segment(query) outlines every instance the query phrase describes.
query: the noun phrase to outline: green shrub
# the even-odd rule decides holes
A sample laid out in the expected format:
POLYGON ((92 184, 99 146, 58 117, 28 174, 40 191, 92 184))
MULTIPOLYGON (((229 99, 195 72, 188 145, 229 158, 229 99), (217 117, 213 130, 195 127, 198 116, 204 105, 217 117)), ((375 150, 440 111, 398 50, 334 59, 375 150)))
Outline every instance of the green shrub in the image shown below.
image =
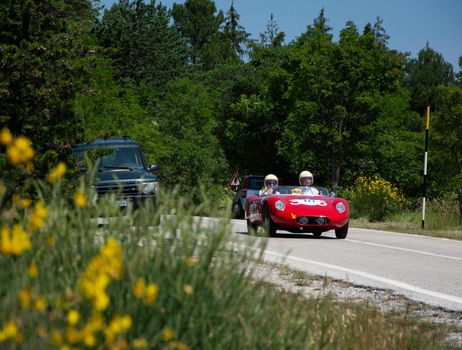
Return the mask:
POLYGON ((356 180, 354 186, 349 192, 349 198, 351 209, 351 216, 354 218, 365 217, 372 221, 382 221, 389 215, 398 211, 406 207, 409 203, 409 202, 392 183, 383 179, 376 177, 371 177, 359 176, 356 180))

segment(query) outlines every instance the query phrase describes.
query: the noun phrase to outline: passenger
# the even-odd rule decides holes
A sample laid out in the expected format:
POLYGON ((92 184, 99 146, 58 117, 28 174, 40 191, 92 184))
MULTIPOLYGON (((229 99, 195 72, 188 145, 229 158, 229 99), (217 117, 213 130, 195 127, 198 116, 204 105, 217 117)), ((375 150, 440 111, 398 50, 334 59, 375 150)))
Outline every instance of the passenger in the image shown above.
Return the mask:
POLYGON ((259 195, 277 194, 281 194, 277 191, 278 185, 278 178, 273 174, 269 174, 265 177, 264 182, 264 184, 263 188, 259 191, 259 195))
POLYGON ((314 187, 312 187, 314 180, 313 176, 311 172, 304 170, 306 171, 302 171, 299 175, 299 183, 301 186, 300 188, 296 189, 295 193, 299 193, 305 195, 319 195, 319 191, 314 187))

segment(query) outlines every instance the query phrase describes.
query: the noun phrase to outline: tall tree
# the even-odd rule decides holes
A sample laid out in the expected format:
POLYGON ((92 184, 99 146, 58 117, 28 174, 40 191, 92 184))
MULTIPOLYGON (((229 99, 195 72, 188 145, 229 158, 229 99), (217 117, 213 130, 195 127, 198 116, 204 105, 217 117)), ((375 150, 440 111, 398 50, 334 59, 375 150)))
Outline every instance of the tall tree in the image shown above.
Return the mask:
POLYGON ((244 55, 246 51, 244 46, 247 42, 250 34, 246 32, 244 28, 239 23, 240 16, 234 7, 233 1, 230 8, 226 14, 224 27, 223 32, 224 36, 230 43, 230 47, 232 51, 232 54, 236 55, 236 57, 240 58, 244 55))
POLYGON ((439 93, 441 97, 440 108, 438 112, 432 114, 431 122, 430 141, 431 145, 429 153, 429 176, 432 192, 436 195, 440 195, 445 192, 453 192, 458 186, 462 191, 462 86, 454 84, 446 87, 441 87, 439 93))
POLYGON ((260 45, 265 46, 279 47, 283 45, 285 37, 285 33, 279 30, 278 24, 274 18, 273 14, 271 14, 268 23, 267 23, 265 32, 260 34, 260 45))
POLYGON ((95 47, 89 32, 89 26, 93 22, 95 14, 90 0, 70 1, 36 0, 23 1, 5 0, 0 3, 0 35, 1 39, 0 62, 0 108, 2 112, 1 123, 7 126, 16 134, 25 134, 33 140, 35 148, 41 153, 46 150, 64 153, 66 148, 81 137, 81 121, 75 114, 72 107, 75 95, 91 72, 90 65, 95 47))
POLYGON ((196 83, 186 78, 180 78, 169 83, 165 92, 161 97, 159 103, 155 104, 154 111, 163 139, 160 153, 157 158, 162 167, 163 183, 173 186, 179 184, 188 194, 198 189, 198 184, 211 185, 216 181, 224 181, 223 174, 228 174, 226 160, 214 132, 216 125, 214 117, 214 106, 208 92, 202 84, 196 83))
POLYGON ((190 60, 191 64, 205 70, 212 68, 218 63, 223 62, 224 57, 221 45, 222 34, 220 30, 224 22, 224 15, 221 10, 217 12, 215 4, 212 0, 187 0, 182 4, 174 4, 172 8, 172 15, 176 26, 183 38, 187 40, 190 50, 190 60))
POLYGON ((105 11, 102 19, 96 27, 96 32, 99 43, 108 50, 116 68, 119 79, 131 78, 138 83, 142 81, 152 84, 158 88, 162 88, 167 82, 184 73, 187 57, 186 41, 180 38, 180 34, 171 24, 171 17, 166 7, 153 0, 148 4, 141 0, 130 1, 126 0, 119 0, 119 2, 113 5, 110 9, 105 11))
POLYGON ((454 73, 452 65, 446 62, 441 54, 433 50, 427 41, 426 47, 419 51, 417 58, 409 60, 406 66, 406 76, 405 83, 411 94, 411 105, 414 111, 418 112, 419 114, 424 115, 427 106, 431 106, 432 110, 439 109, 441 101, 441 96, 438 89, 439 85, 447 85, 454 82, 454 73))
POLYGON ((341 170, 358 141, 366 137, 367 126, 376 121, 375 100, 381 95, 395 91, 399 84, 402 57, 388 50, 382 42, 378 42, 373 30, 360 35, 352 22, 348 22, 340 34, 339 43, 332 42, 332 33, 322 10, 313 25, 308 27, 307 32, 300 36, 294 46, 294 51, 287 69, 290 75, 290 84, 287 91, 293 102, 279 147, 280 153, 289 159, 294 172, 304 168, 310 168, 326 182, 328 173, 335 191, 341 178, 341 170))

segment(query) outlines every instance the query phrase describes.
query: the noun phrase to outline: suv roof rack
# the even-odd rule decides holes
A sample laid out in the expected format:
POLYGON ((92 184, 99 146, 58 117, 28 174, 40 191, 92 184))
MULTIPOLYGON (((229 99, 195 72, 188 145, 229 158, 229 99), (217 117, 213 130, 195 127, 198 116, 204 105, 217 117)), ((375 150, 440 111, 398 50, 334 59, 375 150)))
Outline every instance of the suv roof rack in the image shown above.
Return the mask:
POLYGON ((102 148, 110 146, 124 147, 128 147, 139 146, 132 138, 128 136, 122 137, 116 137, 102 138, 98 138, 92 141, 89 141, 75 145, 74 149, 79 149, 102 148))

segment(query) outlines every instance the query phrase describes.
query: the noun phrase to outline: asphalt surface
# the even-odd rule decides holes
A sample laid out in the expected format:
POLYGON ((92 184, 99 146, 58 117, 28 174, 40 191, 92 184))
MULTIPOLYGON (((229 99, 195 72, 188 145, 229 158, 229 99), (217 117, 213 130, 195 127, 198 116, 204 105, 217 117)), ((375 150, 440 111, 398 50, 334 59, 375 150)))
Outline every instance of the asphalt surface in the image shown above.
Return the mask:
MULTIPOLYGON (((283 263, 293 268, 310 273, 347 281, 358 285, 389 289, 406 296, 411 299, 447 309, 462 311, 462 241, 451 240, 407 234, 356 228, 350 227, 346 240, 335 239, 335 231, 327 231, 318 239, 309 234, 296 235, 283 231, 278 231, 277 237, 261 238, 257 240, 267 240, 267 246, 264 259, 271 262, 283 263)), ((232 220, 238 240, 251 242, 256 238, 248 236, 245 220, 232 220)))

